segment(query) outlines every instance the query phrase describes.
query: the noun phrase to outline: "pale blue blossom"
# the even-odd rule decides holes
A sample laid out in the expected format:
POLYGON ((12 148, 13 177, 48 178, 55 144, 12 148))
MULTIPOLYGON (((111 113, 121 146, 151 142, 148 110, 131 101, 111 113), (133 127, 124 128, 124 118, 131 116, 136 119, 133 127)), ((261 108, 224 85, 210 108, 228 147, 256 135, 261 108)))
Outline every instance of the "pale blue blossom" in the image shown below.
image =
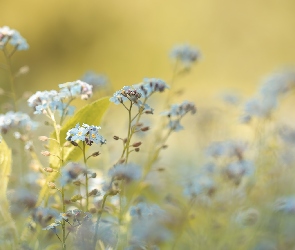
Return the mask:
POLYGON ((183 45, 179 45, 174 47, 171 52, 170 55, 171 58, 175 60, 178 60, 183 63, 185 67, 190 67, 192 64, 193 63, 199 60, 201 56, 201 54, 199 50, 190 46, 190 45, 185 44, 183 45))

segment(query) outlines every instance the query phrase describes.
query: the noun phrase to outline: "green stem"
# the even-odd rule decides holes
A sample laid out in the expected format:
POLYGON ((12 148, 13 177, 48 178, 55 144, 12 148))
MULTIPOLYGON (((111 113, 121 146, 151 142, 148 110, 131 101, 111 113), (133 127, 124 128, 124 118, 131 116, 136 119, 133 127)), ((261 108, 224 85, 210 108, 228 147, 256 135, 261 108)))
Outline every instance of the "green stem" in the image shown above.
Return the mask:
POLYGON ((8 53, 5 47, 4 46, 3 51, 5 57, 6 63, 8 67, 9 77, 10 81, 11 93, 13 101, 14 110, 15 112, 17 111, 17 107, 16 105, 17 101, 15 87, 14 76, 13 74, 11 61, 10 57, 11 57, 8 53))
MULTIPOLYGON (((86 197, 86 205, 85 209, 86 213, 88 211, 89 203, 88 187, 88 176, 86 171, 85 176, 85 181, 86 197)), ((83 142, 83 152, 84 164, 87 169, 86 161, 87 163, 86 154, 86 145, 84 140, 83 142)))
POLYGON ((75 99, 71 97, 70 99, 63 110, 62 115, 60 120, 60 124, 61 126, 66 116, 67 110, 70 104, 70 103, 75 99))
POLYGON ((130 106, 128 110, 127 108, 128 112, 128 118, 129 116, 128 124, 128 128, 127 143, 126 141, 121 157, 122 159, 124 155, 129 146, 130 142, 129 137, 130 137, 131 129, 131 111, 133 103, 131 102, 130 101, 130 106))
MULTIPOLYGON (((60 163, 59 170, 62 166, 63 162, 63 149, 60 144, 60 131, 57 125, 54 115, 50 109, 49 107, 47 110, 47 111, 50 117, 53 122, 53 126, 56 134, 56 140, 59 146, 59 155, 60 163)), ((66 233, 65 222, 63 219, 62 224, 62 250, 66 250, 66 233)), ((63 186, 61 190, 62 202, 62 212, 64 213, 66 212, 65 199, 65 191, 63 186)))
POLYGON ((98 237, 98 230, 99 222, 101 218, 104 208, 106 201, 107 198, 109 194, 107 192, 103 197, 102 205, 100 211, 98 212, 98 216, 95 227, 95 233, 93 243, 93 249, 95 249, 96 244, 98 237))
POLYGON ((181 223, 180 227, 178 231, 178 234, 174 241, 171 249, 173 250, 176 249, 176 246, 184 231, 185 224, 186 224, 189 218, 189 213, 191 209, 193 206, 195 200, 194 199, 193 197, 190 201, 190 203, 186 210, 184 211, 183 216, 182 225, 181 223))

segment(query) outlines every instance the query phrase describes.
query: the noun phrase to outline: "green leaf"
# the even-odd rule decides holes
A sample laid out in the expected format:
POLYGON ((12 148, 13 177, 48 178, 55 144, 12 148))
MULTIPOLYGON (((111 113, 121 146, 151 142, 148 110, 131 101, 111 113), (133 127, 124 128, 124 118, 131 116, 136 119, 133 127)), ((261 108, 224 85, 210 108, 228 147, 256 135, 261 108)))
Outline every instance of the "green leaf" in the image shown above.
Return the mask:
POLYGON ((12 163, 11 155, 11 151, 8 147, 4 140, 2 138, 2 142, 0 142, 0 184, 1 182, 0 189, 0 205, 1 203, 0 212, 0 225, 2 225, 1 232, 2 237, 5 231, 6 235, 12 235, 12 242, 13 240, 15 245, 17 242, 17 233, 16 229, 15 224, 11 216, 9 209, 9 202, 7 198, 7 189, 9 178, 10 173, 11 175, 11 161, 12 163))
MULTIPOLYGON (((66 134, 68 130, 74 127, 78 123, 85 123, 90 125, 94 125, 98 126, 103 116, 109 105, 109 97, 105 97, 93 102, 93 103, 87 105, 82 108, 72 117, 64 124, 60 131, 60 142, 62 146, 66 141, 66 134)), ((63 151, 63 165, 70 161, 77 161, 82 155, 82 151, 77 147, 72 146, 70 147, 65 147, 63 151)), ((48 193, 48 186, 44 185, 41 190, 38 199, 37 206, 39 206, 44 199, 48 193)), ((55 141, 51 141, 49 145, 49 151, 54 155, 59 155, 59 151, 57 143, 55 141)), ((52 168, 57 169, 61 168, 59 159, 55 156, 50 156, 50 164, 52 168)), ((58 173, 55 172, 50 174, 47 178, 46 182, 53 182, 58 178, 58 173)), ((54 132, 50 138, 56 138, 56 134, 54 132)))

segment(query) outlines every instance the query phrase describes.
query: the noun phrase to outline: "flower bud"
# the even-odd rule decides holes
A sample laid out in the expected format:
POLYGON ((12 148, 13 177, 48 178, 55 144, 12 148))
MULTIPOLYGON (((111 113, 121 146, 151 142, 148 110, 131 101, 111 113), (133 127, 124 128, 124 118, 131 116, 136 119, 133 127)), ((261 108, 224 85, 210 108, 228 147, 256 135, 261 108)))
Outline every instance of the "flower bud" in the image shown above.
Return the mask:
POLYGON ((113 136, 114 141, 115 140, 119 140, 120 138, 119 137, 115 135, 116 136, 113 136))
POLYGON ((47 173, 52 173, 53 171, 53 169, 49 167, 45 167, 47 168, 44 168, 44 171, 49 172, 47 173))
POLYGON ((141 128, 141 132, 142 130, 144 132, 149 130, 150 129, 147 125, 146 127, 141 128))
POLYGON ((91 214, 95 214, 97 211, 97 209, 93 207, 94 208, 90 208, 89 211, 91 214))
POLYGON ((70 147, 71 146, 71 142, 67 141, 63 144, 63 147, 70 147))
POLYGON ((78 143, 74 141, 69 142, 74 146, 78 146, 78 143))
POLYGON ((74 180, 76 181, 73 181, 73 184, 77 186, 80 186, 81 184, 82 183, 78 180, 74 180))
POLYGON ((43 156, 47 156, 47 157, 51 155, 52 154, 48 151, 41 151, 41 153, 43 156))
POLYGON ((82 196, 80 194, 76 194, 78 195, 74 195, 73 198, 72 196, 70 200, 71 202, 75 202, 82 199, 82 196))
POLYGON ((87 194, 90 196, 94 196, 98 194, 99 193, 97 189, 93 189, 92 191, 87 194))
POLYGON ((39 136, 38 140, 39 138, 39 140, 44 142, 48 140, 49 138, 46 136, 39 136))
POLYGON ((91 173, 90 177, 88 178, 96 178, 97 174, 95 173, 91 173))
POLYGON ((92 157, 96 157, 100 155, 100 152, 98 150, 96 153, 95 151, 92 155, 92 157))
POLYGON ((135 152, 139 152, 140 150, 140 148, 135 148, 135 152))
POLYGON ((143 143, 141 142, 135 142, 137 143, 133 143, 132 146, 134 147, 138 147, 143 143))
POLYGON ((125 162, 125 158, 120 158, 122 159, 119 159, 118 163, 121 164, 123 164, 125 162))
POLYGON ((49 188, 52 189, 56 189, 56 187, 55 183, 51 182, 49 182, 48 185, 49 188))

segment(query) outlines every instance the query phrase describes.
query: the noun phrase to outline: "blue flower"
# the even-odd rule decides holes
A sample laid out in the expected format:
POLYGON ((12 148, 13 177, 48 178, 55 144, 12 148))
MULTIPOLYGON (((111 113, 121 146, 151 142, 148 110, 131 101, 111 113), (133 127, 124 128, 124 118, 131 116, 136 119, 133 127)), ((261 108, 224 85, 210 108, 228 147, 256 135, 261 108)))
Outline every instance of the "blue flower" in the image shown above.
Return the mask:
POLYGON ((4 133, 8 132, 8 130, 13 129, 22 129, 26 131, 28 131, 33 130, 37 128, 38 124, 37 122, 32 121, 28 114, 20 112, 14 112, 10 111, 3 115, 0 114, 0 132, 1 130, 3 134, 4 133))
POLYGON ((135 164, 131 163, 127 164, 120 164, 116 165, 112 168, 109 170, 108 175, 113 179, 123 179, 127 182, 129 182, 140 179, 141 175, 141 167, 135 164))
POLYGON ((80 165, 81 164, 71 162, 67 164, 67 165, 63 167, 61 171, 61 175, 60 182, 62 186, 64 186, 77 178, 80 174, 85 172, 85 168, 80 165))
POLYGON ((20 34, 18 31, 15 31, 11 38, 9 42, 11 42, 9 43, 17 48, 17 50, 28 50, 29 48, 29 46, 26 41, 20 34))
POLYGON ((183 63, 185 67, 190 67, 191 65, 191 64, 200 59, 201 55, 200 51, 190 46, 185 44, 186 45, 181 45, 175 46, 172 50, 170 54, 171 58, 175 60, 178 60, 183 63))
POLYGON ((193 198, 197 196, 202 194, 205 195, 209 195, 213 194, 216 188, 216 185, 213 179, 208 175, 202 174, 200 174, 190 179, 188 183, 186 183, 184 190, 184 195, 188 197, 193 198))
POLYGON ((26 41, 20 34, 18 31, 11 29, 7 26, 5 26, 0 28, 0 48, 2 49, 7 42, 8 42, 12 45, 18 50, 26 50, 30 47, 29 46, 26 41))
POLYGON ((81 127, 78 122, 75 127, 67 131, 66 140, 71 141, 78 141, 76 140, 84 141, 87 143, 86 144, 91 146, 93 142, 97 144, 100 143, 101 145, 106 143, 106 140, 97 132, 102 128, 97 126, 85 124, 84 123, 81 127))
POLYGON ((79 97, 83 100, 86 100, 90 98, 93 94, 92 90, 93 86, 87 83, 80 80, 77 80, 73 82, 68 82, 61 84, 59 84, 59 88, 60 88, 62 93, 63 93, 69 98, 79 97))
POLYGON ((280 211, 286 213, 290 213, 294 214, 295 212, 295 197, 293 196, 287 196, 289 197, 284 197, 277 199, 275 203, 274 208, 276 211, 280 211))
POLYGON ((97 74, 95 72, 89 71, 90 72, 86 72, 82 78, 82 82, 83 81, 93 86, 93 89, 100 89, 106 87, 108 80, 106 76, 97 74))
POLYGON ((146 98, 147 97, 149 97, 152 93, 157 92, 162 92, 166 89, 170 89, 169 88, 168 84, 164 81, 160 79, 154 78, 144 78, 142 83, 136 84, 138 85, 133 85, 134 88, 139 90, 142 96, 146 98))
POLYGON ((251 161, 241 160, 239 161, 233 162, 227 165, 224 170, 224 174, 231 180, 236 184, 238 185, 241 181, 244 176, 249 176, 253 174, 255 169, 254 165, 251 161))
POLYGON ((184 115, 185 116, 188 113, 195 114, 196 112, 196 108, 193 102, 184 101, 183 103, 179 104, 174 104, 172 105, 170 110, 162 112, 161 115, 167 116, 169 118, 169 122, 168 127, 172 130, 176 132, 181 130, 184 128, 183 127, 180 123, 180 121, 184 115))
POLYGON ((131 226, 131 241, 130 239, 131 244, 128 249, 139 249, 143 246, 147 245, 149 246, 153 246, 153 249, 157 249, 156 246, 171 239, 171 232, 167 229, 166 225, 169 219, 167 212, 166 212, 156 205, 148 205, 144 203, 140 203, 136 206, 130 208, 130 213, 132 217, 131 226))

